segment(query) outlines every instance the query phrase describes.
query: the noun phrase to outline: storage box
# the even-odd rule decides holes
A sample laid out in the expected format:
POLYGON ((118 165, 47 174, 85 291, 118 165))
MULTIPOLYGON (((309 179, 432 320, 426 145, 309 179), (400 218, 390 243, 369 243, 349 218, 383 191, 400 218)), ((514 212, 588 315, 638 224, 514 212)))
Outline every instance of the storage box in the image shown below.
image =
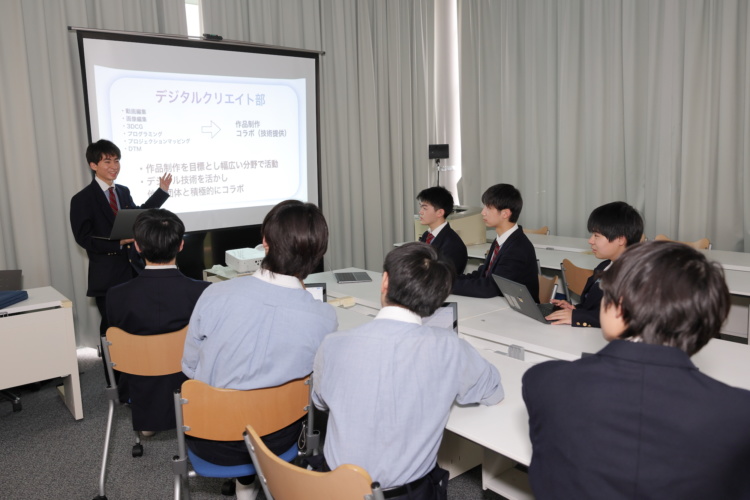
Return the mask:
POLYGON ((262 261, 265 256, 265 252, 262 250, 257 250, 253 248, 241 248, 239 249, 227 250, 225 254, 226 265, 238 273, 249 273, 259 269, 262 261))

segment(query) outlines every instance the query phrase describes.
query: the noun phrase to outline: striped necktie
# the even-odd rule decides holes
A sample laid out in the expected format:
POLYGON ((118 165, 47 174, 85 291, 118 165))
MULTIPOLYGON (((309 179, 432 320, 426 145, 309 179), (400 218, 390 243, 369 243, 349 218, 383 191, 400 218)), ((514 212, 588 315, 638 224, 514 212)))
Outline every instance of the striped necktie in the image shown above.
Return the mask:
POLYGON ((118 207, 117 202, 114 191, 114 187, 110 187, 108 190, 109 195, 109 203, 115 215, 116 216, 118 212, 118 207))
POLYGON ((428 245, 433 241, 434 237, 435 236, 431 233, 428 233, 428 234, 425 241, 428 245))
POLYGON ((485 271, 485 276, 490 275, 491 273, 492 268, 496 258, 499 252, 500 246, 499 244, 496 244, 491 259, 487 268, 485 271))

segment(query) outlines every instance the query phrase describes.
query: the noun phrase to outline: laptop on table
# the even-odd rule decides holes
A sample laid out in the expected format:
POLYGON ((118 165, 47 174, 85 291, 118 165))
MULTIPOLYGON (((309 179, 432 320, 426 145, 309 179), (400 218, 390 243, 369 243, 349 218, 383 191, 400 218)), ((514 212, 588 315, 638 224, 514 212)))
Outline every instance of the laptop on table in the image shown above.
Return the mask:
POLYGON ((513 281, 493 274, 493 278, 509 304, 510 308, 533 319, 546 324, 552 323, 544 318, 550 314, 555 310, 560 309, 550 303, 538 304, 533 298, 525 285, 513 281))

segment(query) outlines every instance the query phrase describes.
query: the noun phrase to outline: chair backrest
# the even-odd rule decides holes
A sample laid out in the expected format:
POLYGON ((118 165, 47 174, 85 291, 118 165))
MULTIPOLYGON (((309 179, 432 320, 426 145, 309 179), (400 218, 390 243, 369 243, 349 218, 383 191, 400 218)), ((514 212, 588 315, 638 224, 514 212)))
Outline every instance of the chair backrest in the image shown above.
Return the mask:
POLYGON ((184 434, 199 438, 217 441, 240 441, 247 424, 251 422, 261 435, 266 435, 288 426, 306 415, 309 402, 309 389, 305 383, 308 377, 303 377, 275 387, 251 390, 237 390, 216 388, 196 380, 185 381, 182 386, 181 398, 185 401, 181 404, 183 425, 190 428, 184 434))
MULTIPOLYGON (((245 440, 257 472, 266 490, 274 500, 295 500, 303 498, 307 500, 352 500, 378 497, 377 493, 372 497, 367 497, 374 494, 372 480, 367 472, 360 467, 348 464, 342 465, 329 473, 314 472, 291 464, 282 460, 268 449, 252 426, 248 425, 246 429, 245 440)), ((375 491, 379 489, 375 484, 375 491)))
POLYGON ((593 270, 579 267, 574 265, 570 260, 564 259, 561 264, 561 269, 563 278, 563 282, 568 300, 571 300, 570 294, 572 293, 580 296, 589 277, 593 275, 593 270))
POLYGON ((106 334, 111 362, 115 365, 116 370, 130 374, 148 376, 155 376, 166 375, 180 372, 186 334, 188 327, 186 326, 180 330, 173 332, 155 335, 134 335, 116 327, 109 327, 106 334))
POLYGON ((539 299, 540 303, 549 303, 554 296, 557 287, 558 277, 556 276, 552 277, 548 277, 538 273, 539 287, 539 299))
POLYGON ((523 230, 525 234, 534 234, 549 235, 550 232, 548 226, 544 226, 538 229, 530 229, 524 228, 523 230))
POLYGON ((662 234, 655 236, 655 241, 673 241, 685 244, 699 250, 707 250, 711 249, 711 244, 709 238, 702 238, 696 241, 692 242, 688 242, 673 240, 662 234))

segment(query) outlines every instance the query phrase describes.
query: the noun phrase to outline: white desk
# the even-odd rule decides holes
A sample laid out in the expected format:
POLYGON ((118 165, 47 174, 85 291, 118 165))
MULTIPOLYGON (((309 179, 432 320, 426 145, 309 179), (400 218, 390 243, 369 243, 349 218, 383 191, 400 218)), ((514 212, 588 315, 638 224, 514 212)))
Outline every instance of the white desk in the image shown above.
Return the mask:
POLYGON ((58 377, 63 377, 64 385, 63 397, 66 405, 76 420, 83 418, 82 404, 71 301, 51 287, 44 287, 27 290, 30 298, 0 311, 0 350, 4 355, 0 367, 0 390, 58 377))

